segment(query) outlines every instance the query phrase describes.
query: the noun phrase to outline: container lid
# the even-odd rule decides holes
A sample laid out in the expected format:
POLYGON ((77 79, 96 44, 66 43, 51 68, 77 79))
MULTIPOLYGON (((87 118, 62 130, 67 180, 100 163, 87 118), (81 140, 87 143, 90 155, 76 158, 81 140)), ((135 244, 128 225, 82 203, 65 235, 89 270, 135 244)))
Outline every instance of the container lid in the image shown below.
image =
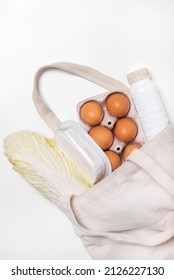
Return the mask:
POLYGON ((150 74, 147 68, 142 68, 144 69, 140 69, 136 71, 132 72, 127 75, 127 78, 130 84, 131 84, 138 81, 143 79, 151 77, 150 76, 150 74))

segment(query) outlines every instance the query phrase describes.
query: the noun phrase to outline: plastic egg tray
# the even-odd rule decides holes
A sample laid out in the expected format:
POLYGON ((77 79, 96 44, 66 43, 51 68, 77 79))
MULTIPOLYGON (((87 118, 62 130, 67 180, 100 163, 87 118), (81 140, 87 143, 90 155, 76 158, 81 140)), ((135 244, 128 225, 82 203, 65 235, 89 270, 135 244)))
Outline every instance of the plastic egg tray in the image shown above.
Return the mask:
POLYGON ((117 91, 117 90, 112 92, 108 92, 95 96, 91 97, 82 101, 77 104, 77 111, 79 119, 79 121, 82 127, 88 132, 95 126, 91 126, 84 123, 80 117, 80 112, 81 108, 86 102, 93 101, 98 102, 102 107, 104 112, 104 116, 102 120, 97 126, 100 125, 104 126, 108 128, 113 132, 113 128, 114 128, 115 124, 119 118, 118 118, 111 116, 107 110, 105 103, 107 98, 114 93, 121 93, 127 96, 130 102, 130 109, 128 113, 123 118, 127 117, 132 119, 136 122, 138 129, 137 135, 136 136, 134 140, 128 143, 122 142, 117 139, 113 133, 114 139, 113 143, 108 150, 111 150, 115 152, 121 156, 122 153, 124 148, 127 144, 134 143, 138 143, 142 145, 146 142, 146 139, 140 122, 138 114, 136 110, 133 102, 129 93, 130 92, 117 91))

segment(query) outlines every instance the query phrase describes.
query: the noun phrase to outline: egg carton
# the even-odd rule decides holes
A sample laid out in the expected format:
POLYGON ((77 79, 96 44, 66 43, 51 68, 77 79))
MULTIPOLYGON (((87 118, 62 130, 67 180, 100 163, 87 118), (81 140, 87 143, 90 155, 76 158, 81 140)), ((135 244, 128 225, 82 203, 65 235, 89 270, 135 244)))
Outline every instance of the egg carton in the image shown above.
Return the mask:
MULTIPOLYGON (((130 143, 138 143, 141 145, 145 144, 147 141, 137 112, 134 104, 129 93, 129 91, 116 91, 108 92, 108 91, 102 94, 96 95, 79 102, 77 105, 77 112, 80 124, 88 133, 94 126, 88 125, 82 121, 81 117, 80 116, 81 107, 86 103, 90 101, 94 101, 99 103, 102 107, 104 114, 102 121, 96 126, 101 125, 109 128, 112 132, 116 122, 121 118, 114 117, 110 115, 107 109, 105 104, 108 97, 114 93, 119 93, 123 94, 127 96, 130 102, 130 109, 128 113, 123 117, 127 117, 132 119, 136 122, 138 129, 137 135, 136 136, 134 140, 128 143, 130 143)), ((116 153, 121 155, 126 145, 128 144, 117 139, 113 132, 114 139, 113 143, 108 150, 110 150, 116 152, 116 153)))

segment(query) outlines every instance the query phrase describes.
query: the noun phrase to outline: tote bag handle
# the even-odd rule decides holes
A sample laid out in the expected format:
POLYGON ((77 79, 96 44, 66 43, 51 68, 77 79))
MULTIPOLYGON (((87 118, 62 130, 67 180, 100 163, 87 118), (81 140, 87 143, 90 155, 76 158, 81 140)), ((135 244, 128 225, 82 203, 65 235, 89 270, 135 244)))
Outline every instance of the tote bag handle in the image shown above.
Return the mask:
POLYGON ((127 159, 127 160, 132 162, 144 170, 158 183, 172 196, 174 197, 174 181, 168 173, 161 167, 159 165, 155 160, 142 151, 136 149, 132 151, 132 152, 127 159))
POLYGON ((44 66, 38 69, 38 70, 35 75, 34 79, 33 96, 33 100, 36 108, 38 112, 41 117, 47 124, 51 129, 54 132, 56 132, 61 122, 60 120, 43 99, 38 89, 38 82, 41 75, 41 74, 47 70, 52 69, 56 69, 61 70, 68 73, 73 74, 80 77, 90 81, 108 90, 112 91, 116 90, 125 92, 129 92, 129 89, 122 83, 113 78, 110 77, 92 68, 82 65, 64 62, 58 62, 60 63, 56 63, 44 66))

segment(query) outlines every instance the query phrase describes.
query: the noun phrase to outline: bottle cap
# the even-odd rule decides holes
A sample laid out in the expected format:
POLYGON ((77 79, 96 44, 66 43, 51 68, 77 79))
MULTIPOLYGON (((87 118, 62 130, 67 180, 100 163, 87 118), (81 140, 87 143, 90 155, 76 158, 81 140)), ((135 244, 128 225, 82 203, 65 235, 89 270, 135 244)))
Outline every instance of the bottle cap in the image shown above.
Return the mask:
POLYGON ((150 74, 147 68, 142 68, 144 69, 140 69, 136 71, 132 72, 127 75, 127 78, 130 84, 131 84, 138 81, 143 79, 151 77, 150 76, 150 74))

